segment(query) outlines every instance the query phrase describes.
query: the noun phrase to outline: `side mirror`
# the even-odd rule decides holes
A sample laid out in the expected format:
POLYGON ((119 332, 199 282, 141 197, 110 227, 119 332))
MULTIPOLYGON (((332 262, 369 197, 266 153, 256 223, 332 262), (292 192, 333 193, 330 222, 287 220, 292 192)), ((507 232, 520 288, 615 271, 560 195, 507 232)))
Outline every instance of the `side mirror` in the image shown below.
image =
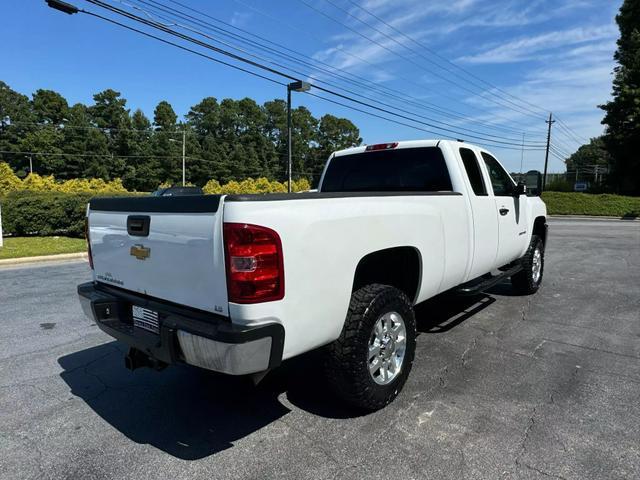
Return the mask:
POLYGON ((527 191, 526 183, 522 182, 518 182, 513 191, 513 195, 517 197, 521 196, 522 195, 526 195, 527 191))
POLYGON ((540 196, 542 189, 542 175, 539 171, 531 170, 526 173, 525 178, 528 190, 529 195, 536 196, 540 196))

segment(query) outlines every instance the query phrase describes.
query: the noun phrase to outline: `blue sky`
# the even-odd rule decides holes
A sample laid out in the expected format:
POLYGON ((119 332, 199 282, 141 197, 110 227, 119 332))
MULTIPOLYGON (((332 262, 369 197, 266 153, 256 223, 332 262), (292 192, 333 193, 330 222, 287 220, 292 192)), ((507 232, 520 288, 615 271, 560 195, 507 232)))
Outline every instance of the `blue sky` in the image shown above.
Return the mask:
MULTIPOLYGON (((524 130, 526 142, 543 142, 545 134, 544 114, 551 109, 574 133, 553 126, 558 149, 571 153, 579 144, 575 140, 600 135, 602 114, 596 106, 609 99, 617 28, 614 19, 622 0, 270 0, 179 0, 185 5, 301 53, 312 66, 296 67, 308 80, 327 86, 326 81, 404 110, 421 122, 450 124, 446 128, 472 130, 506 142, 520 141, 524 130), (327 72, 329 64, 341 75, 354 75, 374 84, 371 88, 348 86, 327 72), (379 94, 391 89, 409 98, 408 103, 379 94), (472 77, 445 61, 450 61, 471 73, 472 77)), ((5 0, 0 3, 3 45, 0 55, 0 79, 22 93, 30 94, 40 87, 59 91, 71 102, 91 103, 93 94, 108 87, 121 91, 131 109, 140 108, 150 117, 157 102, 168 99, 180 116, 205 96, 241 98, 250 96, 259 102, 285 96, 284 88, 85 15, 68 16, 48 8, 43 0, 5 0)), ((359 126, 365 143, 444 136, 385 121, 304 94, 294 94, 294 104, 307 106, 317 117, 325 113, 348 117, 359 126)), ((520 169, 521 151, 489 147, 513 172, 520 169)), ((524 152, 524 169, 542 169, 543 151, 524 152)), ((144 15, 136 6, 154 12, 138 0, 107 0, 110 4, 144 15)), ((107 13, 83 0, 69 2, 93 12, 107 13)), ((550 171, 564 171, 563 162, 552 157, 550 171)), ((170 0, 157 0, 184 12, 185 8, 170 0)), ((479 144, 484 143, 461 134, 451 134, 479 144)))

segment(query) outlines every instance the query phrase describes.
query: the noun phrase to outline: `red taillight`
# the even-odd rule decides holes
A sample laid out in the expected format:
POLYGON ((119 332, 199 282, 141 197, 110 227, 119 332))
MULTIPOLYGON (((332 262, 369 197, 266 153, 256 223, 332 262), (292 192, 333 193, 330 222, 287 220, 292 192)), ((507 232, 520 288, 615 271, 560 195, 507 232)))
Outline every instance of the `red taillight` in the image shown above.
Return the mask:
POLYGON ((385 143, 369 145, 366 147, 365 151, 371 151, 386 150, 395 148, 398 146, 398 142, 394 142, 390 143, 385 143))
POLYGON ((284 273, 282 248, 279 235, 274 231, 268 228, 254 225, 237 223, 224 223, 224 234, 228 296, 230 302, 239 303, 255 303, 279 300, 284 297, 284 273))
POLYGON ((92 254, 90 242, 89 229, 89 224, 88 217, 85 217, 85 237, 87 244, 87 249, 88 259, 89 265, 91 269, 94 269, 92 254))

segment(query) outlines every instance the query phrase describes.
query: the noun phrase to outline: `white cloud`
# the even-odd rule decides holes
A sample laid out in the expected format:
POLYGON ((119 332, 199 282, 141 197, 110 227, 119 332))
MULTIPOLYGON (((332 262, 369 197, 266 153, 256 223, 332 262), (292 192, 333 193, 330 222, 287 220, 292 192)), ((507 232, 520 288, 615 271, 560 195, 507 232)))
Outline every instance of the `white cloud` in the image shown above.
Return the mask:
POLYGON ((605 39, 614 39, 617 35, 617 29, 611 25, 592 27, 580 27, 562 31, 555 31, 527 37, 522 37, 498 46, 491 46, 477 54, 460 57, 458 61, 469 63, 507 63, 524 61, 538 58, 540 53, 553 49, 605 39))
MULTIPOLYGON (((352 18, 344 20, 382 45, 378 45, 342 28, 330 30, 340 32, 329 37, 326 46, 314 54, 315 58, 370 79, 407 92, 411 96, 434 102, 443 107, 465 113, 465 120, 449 116, 440 118, 451 124, 478 130, 498 126, 527 131, 527 141, 544 142, 546 135, 543 110, 536 119, 506 107, 505 91, 542 109, 550 109, 582 137, 590 138, 602 133, 602 112, 596 106, 607 101, 611 87, 612 56, 618 32, 613 20, 617 7, 606 0, 506 0, 499 2, 492 0, 439 0, 431 2, 420 0, 360 0, 362 5, 395 27, 443 55, 448 51, 464 51, 465 68, 499 86, 500 90, 485 91, 482 95, 472 95, 437 78, 434 73, 449 75, 401 47, 381 33, 369 29, 352 18), (505 69, 505 76, 488 77, 479 71, 494 71, 492 63, 505 69), (387 50, 398 52, 425 66, 422 70, 387 50), (493 94, 500 98, 501 106, 487 99, 493 94), (606 20, 593 24, 593 18, 606 20), (590 9, 584 16, 579 9, 590 9), (421 90, 414 83, 425 85, 421 90)), ((407 41, 391 29, 354 7, 350 12, 399 41, 407 41)), ((519 169, 520 151, 495 149, 511 170, 519 169)), ((525 153, 525 166, 540 167, 542 152, 525 153)), ((562 142, 565 150, 573 151, 578 147, 559 132, 557 141, 562 142)), ((553 160, 551 171, 560 171, 564 165, 553 160)), ((507 133, 506 137, 518 137, 519 133, 507 133)), ((467 80, 455 77, 458 83, 464 84, 467 80)), ((438 113, 421 113, 438 118, 438 113)), ((426 55, 430 55, 428 51, 420 49, 426 55)))
POLYGON ((232 26, 241 28, 246 26, 251 18, 252 14, 248 12, 235 11, 231 17, 230 22, 232 26))

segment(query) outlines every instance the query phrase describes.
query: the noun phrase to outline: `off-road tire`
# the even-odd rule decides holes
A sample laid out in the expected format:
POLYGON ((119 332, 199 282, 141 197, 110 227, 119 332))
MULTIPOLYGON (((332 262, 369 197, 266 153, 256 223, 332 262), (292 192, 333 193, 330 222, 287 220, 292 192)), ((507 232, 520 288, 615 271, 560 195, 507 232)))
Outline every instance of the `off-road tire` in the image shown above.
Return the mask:
POLYGON ((523 269, 519 272, 511 277, 511 282, 514 289, 518 294, 527 295, 537 292, 541 284, 544 271, 544 244, 541 238, 537 235, 533 235, 527 251, 521 260, 523 269), (534 257, 536 250, 539 248, 541 265, 539 278, 536 281, 534 274, 534 257))
POLYGON ((403 387, 410 372, 414 358, 416 342, 416 325, 414 311, 410 300, 402 291, 390 286, 378 284, 370 284, 353 293, 344 326, 339 338, 327 346, 325 358, 325 374, 329 383, 337 395, 356 408, 371 411, 383 408, 397 396, 403 387), (390 383, 383 385, 376 383, 369 371, 368 360, 369 343, 374 326, 383 315, 389 312, 396 312, 402 316, 406 330, 406 349, 400 370, 390 383))

